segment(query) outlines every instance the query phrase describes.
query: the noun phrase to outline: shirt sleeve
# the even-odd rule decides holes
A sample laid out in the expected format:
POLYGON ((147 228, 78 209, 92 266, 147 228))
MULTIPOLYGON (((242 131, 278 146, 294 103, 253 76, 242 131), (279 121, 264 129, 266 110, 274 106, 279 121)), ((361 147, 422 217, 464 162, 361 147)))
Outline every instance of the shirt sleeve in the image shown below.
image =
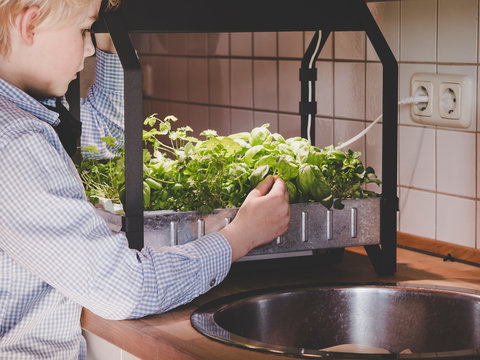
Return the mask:
POLYGON ((66 162, 46 140, 44 134, 36 132, 21 135, 0 149, 0 206, 2 213, 0 220, 0 249, 22 266, 69 298, 104 318, 113 319, 136 318, 163 312, 190 301, 222 281, 228 273, 231 262, 231 249, 225 238, 217 233, 212 234, 184 245, 159 249, 145 248, 140 252, 129 248, 125 234, 113 234, 85 197, 81 183, 75 175, 72 162, 66 162))
POLYGON ((82 128, 81 143, 82 147, 95 146, 98 151, 95 155, 82 150, 82 155, 87 157, 108 158, 117 155, 117 149, 123 147, 124 139, 124 73, 120 60, 116 54, 109 54, 97 49, 96 56, 96 71, 95 80, 92 86, 88 89, 87 97, 81 100, 80 117, 82 124, 82 128), (100 138, 111 136, 116 140, 117 147, 107 146, 100 138))

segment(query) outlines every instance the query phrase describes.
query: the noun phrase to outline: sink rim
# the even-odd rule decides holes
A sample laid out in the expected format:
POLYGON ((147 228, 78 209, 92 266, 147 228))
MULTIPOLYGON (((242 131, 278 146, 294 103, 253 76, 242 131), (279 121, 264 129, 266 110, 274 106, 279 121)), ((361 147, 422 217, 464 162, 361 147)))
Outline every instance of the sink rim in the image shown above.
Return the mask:
POLYGON ((480 299, 480 290, 470 289, 453 286, 436 285, 400 282, 317 282, 315 283, 290 285, 251 290, 225 296, 206 303, 197 308, 191 315, 190 319, 192 327, 204 336, 222 343, 245 349, 249 349, 266 353, 305 358, 324 358, 363 359, 413 359, 420 358, 424 359, 459 358, 464 357, 480 359, 480 348, 440 352, 428 352, 406 354, 394 353, 385 354, 340 352, 300 348, 271 344, 241 336, 226 330, 216 323, 214 317, 216 313, 237 304, 267 295, 291 292, 296 290, 320 288, 326 289, 337 288, 387 288, 391 289, 446 293, 463 296, 472 297, 480 299), (224 336, 228 333, 228 339, 224 336))

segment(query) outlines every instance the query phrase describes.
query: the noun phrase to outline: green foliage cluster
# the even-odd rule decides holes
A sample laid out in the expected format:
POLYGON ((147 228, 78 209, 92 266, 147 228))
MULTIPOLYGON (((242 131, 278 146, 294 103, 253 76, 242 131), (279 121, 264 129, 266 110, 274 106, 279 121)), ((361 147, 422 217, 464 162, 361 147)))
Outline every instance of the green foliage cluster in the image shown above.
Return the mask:
MULTIPOLYGON (((247 132, 238 133, 227 136, 218 136, 214 130, 203 131, 200 135, 206 139, 202 140, 189 135, 193 130, 188 126, 172 130, 172 122, 177 120, 173 115, 160 120, 153 114, 144 121, 150 129, 143 132, 145 147, 143 154, 144 210, 158 210, 197 211, 206 214, 218 208, 239 207, 252 189, 270 173, 286 181, 290 203, 318 201, 328 208, 343 209, 342 199, 361 199, 379 195, 364 188, 367 183, 381 184, 371 167, 365 168, 359 158, 361 153, 349 150, 344 152, 331 146, 321 149, 311 145, 307 140, 299 137, 285 139, 279 134, 270 132, 267 124, 247 132), (161 138, 168 138, 170 144, 162 143, 161 138)), ((125 190, 124 179, 124 156, 120 156, 106 160, 84 158, 78 169, 85 186, 87 195, 94 204, 100 198, 106 198, 116 202, 123 202, 125 190)), ((107 145, 114 146, 113 139, 106 138, 107 145)), ((95 153, 92 147, 83 149, 95 153)))

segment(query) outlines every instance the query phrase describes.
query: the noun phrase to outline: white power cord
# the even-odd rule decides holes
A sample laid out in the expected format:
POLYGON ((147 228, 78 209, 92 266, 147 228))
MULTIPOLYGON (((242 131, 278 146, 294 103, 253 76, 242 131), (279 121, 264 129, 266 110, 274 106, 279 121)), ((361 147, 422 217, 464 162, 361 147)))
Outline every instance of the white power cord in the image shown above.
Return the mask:
MULTIPOLYGON (((313 69, 313 64, 321 42, 322 35, 322 31, 318 30, 319 34, 317 42, 315 49, 309 62, 309 69, 313 69)), ((310 143, 311 143, 311 131, 312 115, 308 113, 307 130, 307 138, 310 143)), ((312 81, 308 81, 308 101, 311 102, 312 100, 312 81)))
MULTIPOLYGON (((337 149, 342 149, 346 147, 355 142, 368 133, 375 124, 381 119, 383 115, 381 114, 366 128, 359 133, 355 136, 340 145, 335 147, 337 149)), ((427 103, 428 101, 428 96, 422 96, 415 96, 402 99, 398 102, 399 105, 416 103, 427 103)))
POLYGON ((400 100, 398 103, 399 105, 417 103, 427 103, 429 99, 427 95, 417 95, 419 96, 414 96, 405 98, 400 100))

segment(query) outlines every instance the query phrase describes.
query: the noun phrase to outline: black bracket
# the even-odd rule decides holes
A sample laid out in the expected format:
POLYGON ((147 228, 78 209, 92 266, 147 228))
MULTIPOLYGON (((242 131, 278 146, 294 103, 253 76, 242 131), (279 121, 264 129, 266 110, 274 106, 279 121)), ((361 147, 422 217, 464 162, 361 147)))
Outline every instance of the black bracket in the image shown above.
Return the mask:
POLYGON ((131 42, 125 21, 120 12, 102 12, 102 18, 111 36, 124 70, 124 102, 129 106, 124 106, 125 112, 125 207, 124 227, 130 247, 139 250, 143 249, 144 243, 143 214, 143 146, 142 134, 143 128, 142 75, 140 63, 135 50, 131 42))
POLYGON ((299 109, 301 117, 301 136, 310 140, 311 144, 315 146, 315 116, 317 112, 317 103, 315 100, 315 83, 317 79, 317 70, 315 66, 316 61, 328 38, 330 31, 322 31, 320 36, 320 31, 317 30, 314 35, 304 55, 299 73, 299 77, 301 84, 301 100, 299 104, 299 109))

